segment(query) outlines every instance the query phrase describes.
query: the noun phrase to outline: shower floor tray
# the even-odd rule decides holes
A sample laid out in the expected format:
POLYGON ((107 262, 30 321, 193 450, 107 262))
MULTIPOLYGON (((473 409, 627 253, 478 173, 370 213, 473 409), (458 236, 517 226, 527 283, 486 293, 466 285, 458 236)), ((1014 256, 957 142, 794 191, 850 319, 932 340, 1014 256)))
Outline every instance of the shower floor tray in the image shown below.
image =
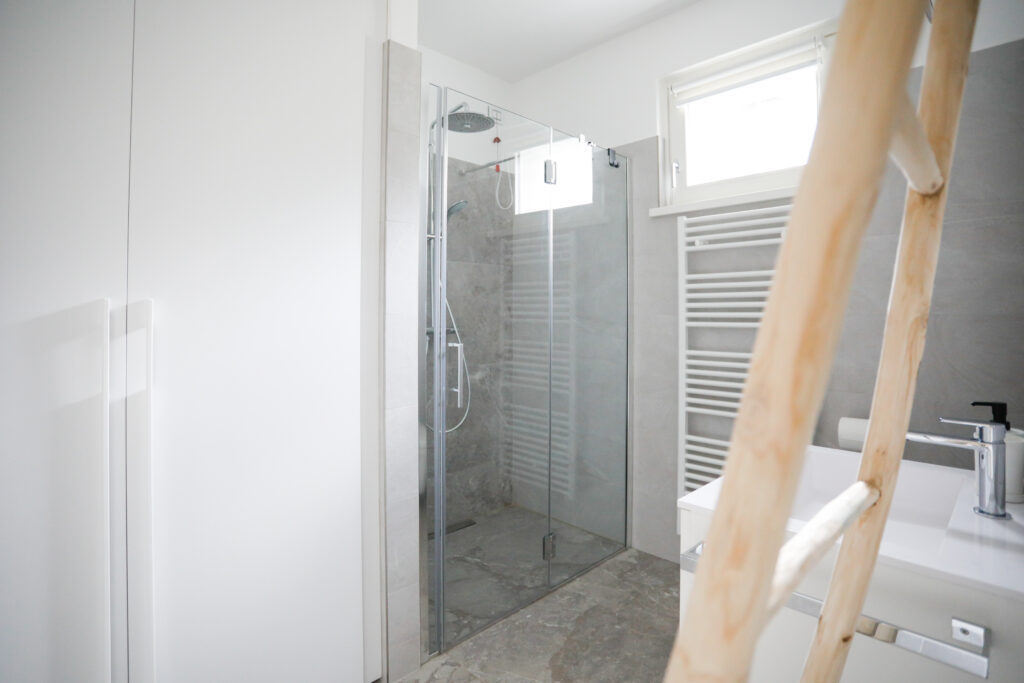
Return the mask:
POLYGON ((552 529, 556 535, 556 550, 549 579, 547 563, 541 556, 543 536, 547 533, 547 517, 520 507, 508 506, 491 513, 474 516, 475 524, 447 533, 445 592, 445 650, 505 616, 544 596, 552 589, 623 548, 623 544, 557 520, 552 520, 552 529))

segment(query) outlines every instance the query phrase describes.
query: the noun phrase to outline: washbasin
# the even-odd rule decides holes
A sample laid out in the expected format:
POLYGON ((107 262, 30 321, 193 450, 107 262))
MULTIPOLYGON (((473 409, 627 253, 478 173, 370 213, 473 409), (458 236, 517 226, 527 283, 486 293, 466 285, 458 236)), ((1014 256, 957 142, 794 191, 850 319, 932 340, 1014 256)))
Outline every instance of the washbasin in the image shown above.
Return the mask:
MULTIPOLYGON (((879 555, 879 562, 906 566, 919 571, 1017 598, 1024 598, 1024 504, 1006 506, 1012 519, 997 520, 980 517, 972 512, 976 499, 973 471, 903 460, 879 555)), ((793 507, 786 526, 787 534, 794 534, 824 505, 856 480, 860 459, 859 453, 829 448, 809 446, 793 507)), ((720 478, 678 500, 680 510, 710 514, 717 502, 722 482, 720 478)))
MULTIPOLYGON (((941 530, 946 528, 961 490, 966 482, 970 482, 973 476, 970 471, 910 461, 902 462, 895 494, 889 516, 889 524, 902 524, 941 530)), ((808 452, 791 518, 795 523, 806 522, 825 504, 855 481, 859 466, 860 454, 841 450, 811 447, 808 452)))

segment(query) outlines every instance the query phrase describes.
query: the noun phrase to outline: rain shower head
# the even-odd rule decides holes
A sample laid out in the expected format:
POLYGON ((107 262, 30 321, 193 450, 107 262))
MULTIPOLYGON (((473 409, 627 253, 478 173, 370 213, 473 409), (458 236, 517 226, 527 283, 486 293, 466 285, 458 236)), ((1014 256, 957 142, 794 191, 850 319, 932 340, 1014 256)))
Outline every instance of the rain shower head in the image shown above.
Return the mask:
POLYGON ((450 220, 452 216, 463 210, 468 204, 468 200, 460 200, 449 207, 447 211, 447 219, 450 220))
MULTIPOLYGON (((482 132, 495 126, 495 119, 486 115, 468 111, 468 102, 461 102, 447 111, 447 127, 449 131, 464 133, 471 133, 482 132)), ((438 118, 431 125, 431 130, 440 123, 438 118)))
POLYGON ((492 128, 495 124, 494 119, 483 114, 467 111, 457 111, 447 114, 448 129, 453 132, 475 133, 484 131, 492 128))

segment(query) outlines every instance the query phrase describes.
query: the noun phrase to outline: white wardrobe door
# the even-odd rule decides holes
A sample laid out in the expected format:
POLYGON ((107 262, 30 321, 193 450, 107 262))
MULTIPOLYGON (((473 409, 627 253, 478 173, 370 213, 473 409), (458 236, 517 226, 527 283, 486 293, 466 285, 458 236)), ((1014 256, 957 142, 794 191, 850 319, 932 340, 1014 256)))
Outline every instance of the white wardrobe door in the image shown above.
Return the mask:
POLYGON ((152 298, 154 322, 152 416, 154 677, 158 681, 359 681, 362 667, 359 387, 360 232, 364 77, 364 50, 369 49, 361 21, 368 3, 307 0, 286 3, 221 0, 137 0, 129 292, 133 301, 152 298))
POLYGON ((124 525, 123 496, 124 441, 116 435, 123 406, 123 372, 110 372, 124 357, 112 352, 112 321, 125 304, 132 27, 132 2, 121 0, 99 3, 3 2, 0 6, 0 426, 0 681, 122 681, 125 672, 124 525))

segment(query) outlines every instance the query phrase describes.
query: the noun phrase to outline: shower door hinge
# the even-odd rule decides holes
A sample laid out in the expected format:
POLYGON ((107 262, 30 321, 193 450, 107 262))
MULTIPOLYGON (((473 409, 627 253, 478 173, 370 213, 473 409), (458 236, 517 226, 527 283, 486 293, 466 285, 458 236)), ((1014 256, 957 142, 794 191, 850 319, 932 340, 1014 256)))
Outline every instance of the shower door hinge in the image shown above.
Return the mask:
POLYGON ((555 532, 550 532, 543 537, 542 546, 542 559, 547 560, 553 559, 556 555, 555 536, 555 532))
POLYGON ((556 175, 557 169, 556 162, 550 158, 544 161, 544 182, 547 184, 556 184, 557 179, 556 175))

